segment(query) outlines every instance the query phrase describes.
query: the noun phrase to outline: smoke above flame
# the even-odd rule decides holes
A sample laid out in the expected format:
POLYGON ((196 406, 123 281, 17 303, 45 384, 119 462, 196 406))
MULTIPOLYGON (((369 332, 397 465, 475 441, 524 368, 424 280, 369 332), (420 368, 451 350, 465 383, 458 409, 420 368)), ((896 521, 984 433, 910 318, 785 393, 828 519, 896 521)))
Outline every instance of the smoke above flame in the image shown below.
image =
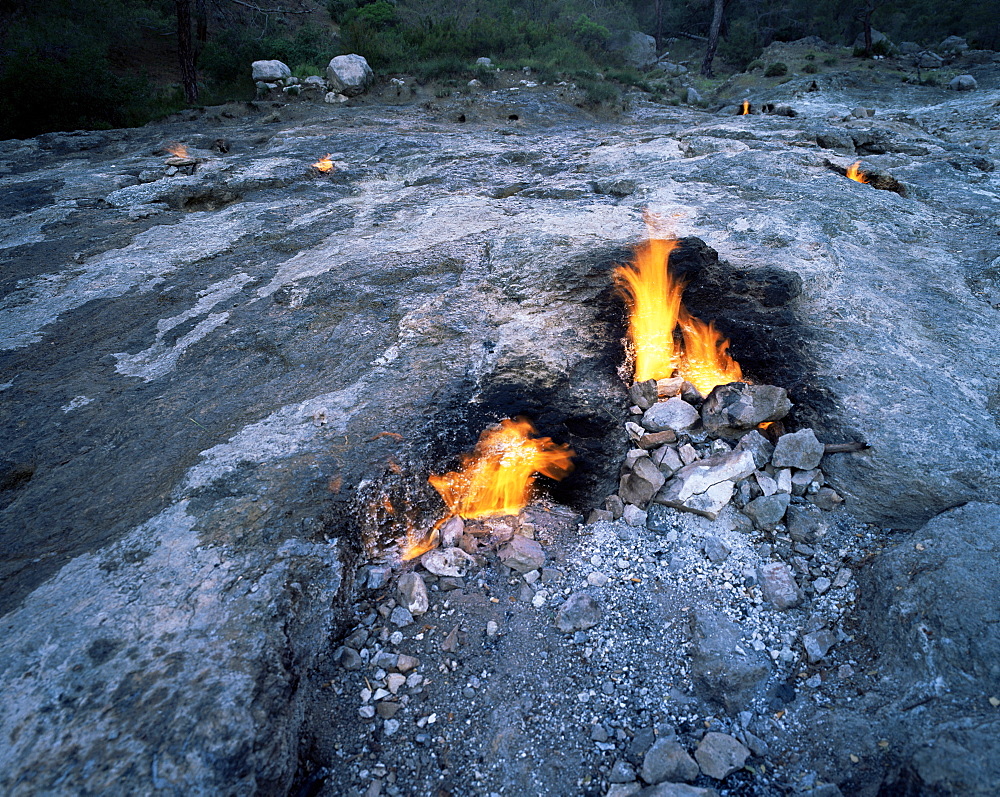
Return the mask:
POLYGON ((567 445, 555 443, 549 437, 535 437, 536 432, 531 422, 523 418, 505 420, 483 432, 473 451, 463 457, 459 470, 429 477, 429 482, 442 497, 450 513, 468 519, 518 514, 530 501, 535 478, 539 473, 559 481, 571 472, 574 453, 567 445))
POLYGON ((858 161, 847 168, 846 176, 850 179, 860 183, 867 184, 869 181, 866 175, 860 171, 861 161, 858 161))
POLYGON ((716 330, 713 323, 707 323, 690 314, 682 304, 682 295, 686 284, 669 271, 669 257, 678 244, 678 240, 652 238, 637 247, 633 262, 616 268, 615 276, 629 310, 629 338, 633 351, 635 366, 634 381, 670 378, 677 370, 681 377, 691 382, 704 397, 717 385, 743 380, 739 363, 728 354, 729 341, 716 330), (677 341, 675 332, 679 326, 681 342, 677 341))

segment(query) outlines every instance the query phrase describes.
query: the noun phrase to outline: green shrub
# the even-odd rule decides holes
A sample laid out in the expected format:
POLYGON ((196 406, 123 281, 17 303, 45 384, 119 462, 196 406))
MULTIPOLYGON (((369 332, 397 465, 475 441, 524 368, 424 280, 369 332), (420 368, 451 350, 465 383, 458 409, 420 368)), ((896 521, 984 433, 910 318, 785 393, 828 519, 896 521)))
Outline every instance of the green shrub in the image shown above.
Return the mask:
POLYGON ((824 65, 829 67, 837 65, 837 58, 832 56, 824 59, 823 62, 824 65))
POLYGON ((596 107, 605 104, 615 102, 621 98, 621 92, 614 84, 603 81, 589 81, 585 80, 576 82, 578 87, 584 92, 584 104, 592 107, 596 107))
POLYGON ((748 63, 746 67, 745 71, 749 72, 764 67, 764 62, 758 59, 755 59, 748 63))
POLYGON ((611 38, 611 33, 607 28, 594 22, 585 14, 581 14, 572 25, 571 35, 574 40, 588 50, 597 51, 603 49, 611 38))
POLYGON ((778 77, 786 75, 788 72, 788 66, 782 62, 774 62, 768 66, 764 74, 765 77, 778 77))
POLYGON ((818 73, 819 69, 816 65, 812 63, 807 63, 803 68, 803 72, 809 74, 813 74, 818 73))
POLYGON ((810 53, 805 54, 804 59, 808 61, 814 61, 816 58, 816 54, 811 52, 810 53))

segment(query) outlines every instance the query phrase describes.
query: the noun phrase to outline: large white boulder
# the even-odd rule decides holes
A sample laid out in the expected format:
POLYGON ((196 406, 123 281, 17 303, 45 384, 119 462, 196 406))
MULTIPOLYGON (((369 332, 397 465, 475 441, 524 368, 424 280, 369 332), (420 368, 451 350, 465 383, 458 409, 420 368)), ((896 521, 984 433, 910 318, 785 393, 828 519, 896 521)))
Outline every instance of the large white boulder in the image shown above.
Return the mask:
POLYGON ((374 81, 374 73, 364 57, 356 54, 349 54, 335 57, 330 61, 326 71, 326 76, 331 89, 349 97, 358 95, 364 92, 374 81))
POLYGON ((275 60, 261 60, 252 63, 252 77, 255 82, 275 82, 279 80, 284 80, 291 77, 291 71, 289 67, 281 61, 275 60))

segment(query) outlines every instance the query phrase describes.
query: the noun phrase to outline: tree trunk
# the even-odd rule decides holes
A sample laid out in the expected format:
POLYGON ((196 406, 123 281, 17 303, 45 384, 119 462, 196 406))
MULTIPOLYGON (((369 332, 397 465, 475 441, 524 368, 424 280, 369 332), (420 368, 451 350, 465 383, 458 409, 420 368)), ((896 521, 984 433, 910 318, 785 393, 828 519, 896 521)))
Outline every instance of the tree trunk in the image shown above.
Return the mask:
POLYGON ((662 8, 663 0, 656 0, 655 5, 656 28, 655 41, 656 50, 658 56, 662 48, 662 8))
POLYGON ((192 25, 190 0, 175 0, 178 25, 178 50, 182 83, 186 102, 192 104, 198 102, 198 95, 197 76, 195 66, 195 52, 192 38, 191 23, 192 25))
POLYGON ((866 56, 871 56, 873 47, 871 21, 876 5, 875 0, 867 0, 862 13, 864 50, 866 56))
POLYGON ((719 35, 722 24, 724 10, 727 0, 714 0, 713 17, 711 25, 706 53, 701 69, 701 75, 707 77, 713 76, 712 64, 718 44, 719 35))

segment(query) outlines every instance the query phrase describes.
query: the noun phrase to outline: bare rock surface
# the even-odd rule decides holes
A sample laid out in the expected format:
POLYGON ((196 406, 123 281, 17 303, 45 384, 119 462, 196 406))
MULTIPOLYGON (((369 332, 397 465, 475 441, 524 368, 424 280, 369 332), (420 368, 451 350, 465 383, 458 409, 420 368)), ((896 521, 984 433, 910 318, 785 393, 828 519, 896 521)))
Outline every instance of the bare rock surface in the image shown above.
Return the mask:
MULTIPOLYGON (((848 619, 857 596, 854 579, 885 538, 837 509, 837 493, 860 521, 911 529, 960 504, 994 500, 1000 472, 996 246, 1000 143, 987 110, 1000 99, 996 66, 962 62, 977 90, 870 82, 832 70, 776 85, 752 103, 790 106, 798 115, 732 116, 654 103, 636 92, 629 113, 609 121, 576 107, 569 88, 497 89, 462 98, 389 98, 375 87, 341 105, 261 102, 194 111, 139 130, 60 133, 0 144, 0 262, 0 499, 3 708, 0 782, 5 792, 284 792, 315 777, 305 791, 375 791, 541 793, 550 786, 597 794, 638 729, 669 723, 694 750, 693 730, 714 722, 735 738, 767 738, 766 771, 731 773, 725 788, 763 795, 834 781, 852 795, 929 785, 943 794, 997 793, 993 695, 962 684, 989 684, 989 599, 976 576, 956 594, 979 610, 957 619, 943 607, 925 616, 952 635, 927 643, 934 661, 875 660, 848 619), (824 505, 834 517, 819 541, 794 540, 778 528, 753 531, 726 507, 709 519, 658 507, 657 530, 605 520, 554 541, 537 582, 472 567, 435 578, 422 620, 398 627, 372 594, 392 594, 389 570, 352 578, 364 518, 376 528, 390 516, 377 487, 400 471, 442 467, 499 416, 523 412, 579 454, 577 473, 553 490, 580 511, 599 506, 616 485, 628 399, 619 374, 621 325, 610 273, 645 233, 646 210, 675 219, 689 310, 718 324, 749 374, 789 391, 789 429, 812 427, 821 443, 867 442, 865 451, 826 455, 822 467, 836 491, 791 482, 792 503, 824 505), (771 658, 773 673, 747 717, 721 717, 697 695, 686 668, 691 608, 713 600, 745 631, 739 647, 771 658), (603 622, 566 638, 551 621, 555 607, 596 572, 603 622), (756 569, 777 556, 802 580, 802 603, 779 612, 764 600, 756 569), (840 639, 819 662, 808 663, 800 639, 826 626, 840 639), (893 191, 850 182, 835 170, 860 157, 893 191), (169 175, 163 144, 183 141, 198 157, 169 175), (399 674, 373 663, 386 650, 425 662, 399 674), (722 562, 704 556, 710 534, 732 550, 722 562), (381 668, 384 695, 357 698, 381 668), (328 152, 338 166, 323 176, 309 166, 328 152), (540 739, 561 739, 560 759, 540 739), (591 740, 591 716, 606 740, 591 740)), ((892 649, 918 625, 912 613, 864 583, 872 613, 891 606, 900 628, 875 625, 892 649)), ((687 442, 677 450, 689 465, 705 453, 687 442)), ((949 582, 947 562, 916 559, 949 582)), ((962 552, 978 543, 948 533, 962 552)))

